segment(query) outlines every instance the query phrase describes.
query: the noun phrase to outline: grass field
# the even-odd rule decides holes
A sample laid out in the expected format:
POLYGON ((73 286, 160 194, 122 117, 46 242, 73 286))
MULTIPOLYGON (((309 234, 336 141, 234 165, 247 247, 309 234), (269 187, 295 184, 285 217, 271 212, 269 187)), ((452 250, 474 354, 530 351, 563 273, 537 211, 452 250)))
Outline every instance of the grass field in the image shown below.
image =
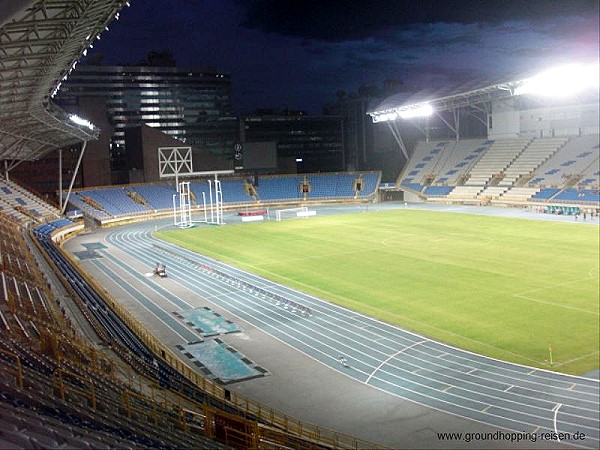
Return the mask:
POLYGON ((552 349, 553 370, 578 374, 599 368, 599 229, 594 226, 424 211, 398 210, 275 222, 159 232, 158 237, 273 280, 380 319, 474 352, 533 366, 549 368, 549 345, 552 349))

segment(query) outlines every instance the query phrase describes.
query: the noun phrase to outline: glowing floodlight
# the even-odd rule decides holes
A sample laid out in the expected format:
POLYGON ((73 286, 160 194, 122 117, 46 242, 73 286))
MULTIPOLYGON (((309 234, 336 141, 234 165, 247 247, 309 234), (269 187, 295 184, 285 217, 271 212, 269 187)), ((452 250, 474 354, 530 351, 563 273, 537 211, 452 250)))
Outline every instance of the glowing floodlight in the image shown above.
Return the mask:
POLYGON ((434 111, 432 106, 428 103, 423 103, 419 104, 415 104, 389 110, 386 112, 372 114, 374 124, 375 123, 380 122, 393 121, 399 118, 404 119, 409 119, 423 117, 427 117, 433 114, 434 111))
POLYGON ((427 117, 433 115, 433 109, 430 104, 426 103, 427 104, 418 104, 399 111, 399 117, 403 119, 408 119, 420 117, 427 117))
POLYGON ((80 117, 72 113, 69 117, 70 120, 75 123, 79 125, 84 126, 90 129, 91 130, 95 129, 94 128, 93 124, 87 120, 80 117))
POLYGON ((598 62, 594 64, 585 66, 578 64, 573 64, 560 67, 544 72, 536 76, 523 80, 521 85, 515 89, 514 94, 517 95, 530 94, 549 97, 567 97, 577 93, 586 89, 594 88, 598 89, 599 77, 599 69, 598 62))
POLYGON ((374 123, 381 122, 392 121, 397 119, 399 115, 395 112, 389 112, 387 113, 382 113, 374 115, 373 116, 373 121, 374 123))

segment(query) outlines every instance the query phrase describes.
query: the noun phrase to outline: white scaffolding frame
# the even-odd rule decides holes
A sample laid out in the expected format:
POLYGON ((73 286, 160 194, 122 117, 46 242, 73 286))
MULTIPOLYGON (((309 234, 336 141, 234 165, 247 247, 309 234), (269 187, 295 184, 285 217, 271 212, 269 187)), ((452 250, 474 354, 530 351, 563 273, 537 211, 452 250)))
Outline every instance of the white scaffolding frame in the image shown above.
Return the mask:
POLYGON ((173 195, 173 215, 174 225, 183 228, 192 227, 194 223, 202 223, 224 225, 223 206, 223 200, 221 183, 218 179, 218 174, 232 174, 233 170, 210 171, 194 172, 193 168, 191 147, 158 147, 159 173, 159 178, 175 178, 175 184, 178 193, 173 195), (201 176, 203 175, 214 175, 214 180, 208 179, 209 193, 208 206, 205 192, 202 193, 202 203, 204 216, 203 220, 192 220, 190 182, 179 182, 179 177, 201 176), (179 197, 179 203, 176 202, 179 197))
POLYGON ((191 212, 191 203, 189 182, 182 182, 178 184, 179 202, 179 206, 177 206, 177 194, 173 194, 173 209, 174 225, 180 228, 189 228, 193 226, 191 212))

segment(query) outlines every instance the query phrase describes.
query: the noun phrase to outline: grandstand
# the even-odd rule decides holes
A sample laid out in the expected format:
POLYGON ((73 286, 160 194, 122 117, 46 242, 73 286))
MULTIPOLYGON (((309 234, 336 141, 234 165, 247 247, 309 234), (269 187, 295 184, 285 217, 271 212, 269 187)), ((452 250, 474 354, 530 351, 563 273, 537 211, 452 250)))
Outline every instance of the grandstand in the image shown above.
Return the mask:
MULTIPOLYGON (((326 173, 299 175, 270 175, 261 177, 257 186, 250 185, 244 177, 234 176, 221 179, 224 208, 279 206, 301 202, 305 204, 329 202, 359 202, 372 201, 376 198, 379 184, 381 180, 381 172, 368 172, 326 173)), ((173 196, 177 193, 173 185, 162 183, 149 183, 149 184, 74 190, 69 198, 70 207, 82 210, 86 216, 99 224, 104 224, 139 218, 146 218, 151 215, 173 214, 173 196)), ((192 194, 192 212, 201 210, 209 200, 210 190, 207 179, 194 179, 190 183, 190 190, 192 194)))
MULTIPOLYGON (((409 98, 393 96, 385 100, 369 112, 374 121, 387 124, 408 161, 398 177, 397 186, 406 193, 408 198, 418 201, 473 204, 488 204, 533 207, 544 201, 559 205, 572 203, 593 213, 598 213, 599 165, 598 76, 596 64, 576 68, 586 81, 575 87, 583 92, 570 103, 548 101, 537 103, 534 97, 522 100, 535 77, 499 82, 476 82, 457 87, 448 87, 435 92, 420 92, 409 98), (486 125, 486 140, 460 138, 460 116, 471 116, 486 125), (423 131, 426 139, 418 143, 410 156, 401 137, 403 120, 409 120, 423 131), (455 139, 443 141, 430 140, 430 115, 455 135, 455 139)), ((572 80, 564 75, 565 71, 557 70, 553 85, 543 94, 549 97, 572 80)))
MULTIPOLYGON (((301 422, 222 388, 183 362, 115 302, 98 284, 81 271, 56 244, 85 227, 64 217, 68 199, 89 218, 139 217, 170 209, 175 188, 166 184, 142 185, 92 189, 61 197, 59 209, 10 179, 9 172, 22 161, 34 161, 53 151, 80 145, 81 157, 89 140, 96 139, 99 131, 93 124, 59 109, 50 100, 81 57, 128 3, 124 0, 100 0, 92 2, 27 0, 10 6, 3 2, 0 17, 0 154, 5 169, 0 184, 0 369, 2 373, 0 393, 0 447, 5 448, 190 448, 198 449, 255 448, 374 448, 375 444, 301 422)), ((257 200, 248 195, 243 179, 224 180, 224 200, 237 205, 257 200)))
POLYGON ((593 195, 599 188, 598 168, 599 160, 598 135, 573 137, 528 139, 504 139, 500 141, 468 139, 455 142, 420 142, 416 147, 413 155, 399 177, 399 185, 408 191, 417 194, 422 200, 464 203, 480 203, 488 199, 491 203, 518 206, 531 206, 542 200, 551 200, 556 203, 578 203, 582 207, 597 208, 597 201, 593 195))
MULTIPOLYGON (((96 137, 98 129, 55 108, 50 99, 84 51, 128 3, 124 0, 98 0, 93 2, 29 0, 0 18, 0 87, 0 159, 6 161, 4 177, 0 179, 0 403, 0 447, 5 448, 186 448, 203 449, 250 448, 379 448, 383 446, 297 419, 226 388, 235 377, 201 366, 206 354, 247 371, 244 379, 263 377, 266 371, 218 340, 202 340, 214 335, 240 331, 240 327, 211 312, 200 318, 182 310, 176 314, 188 321, 193 316, 202 337, 181 347, 193 356, 185 360, 84 269, 82 261, 117 257, 99 252, 104 244, 92 243, 75 257, 60 246, 63 241, 92 227, 171 216, 177 187, 169 182, 86 188, 62 193, 59 208, 9 178, 10 169, 23 160, 35 161, 51 151, 81 145, 96 137), (64 214, 69 207, 82 211, 86 222, 67 219, 64 214), (200 321, 210 315, 219 319, 209 325, 200 321)), ((576 132, 532 133, 510 133, 469 139, 427 139, 418 143, 399 174, 397 186, 414 201, 528 207, 554 214, 575 215, 582 211, 599 212, 599 128, 584 123, 576 132)), ((366 204, 378 201, 381 171, 356 171, 352 172, 266 175, 249 180, 240 174, 220 177, 224 207, 231 210, 308 205, 366 204)), ((168 248, 152 248, 152 255, 164 255, 203 271, 203 275, 255 298, 262 298, 290 315, 285 322, 308 320, 312 313, 309 307, 231 275, 228 268, 168 254, 168 248)), ((207 178, 190 178, 192 209, 200 212, 210 192, 207 178)), ((440 96, 436 101, 452 109, 451 96, 440 96)), ((460 100, 470 97, 467 93, 453 94, 460 100)), ((389 114, 385 108, 373 117, 389 114)))
POLYGON ((0 199, 0 210, 19 221, 30 222, 43 222, 61 217, 60 211, 28 190, 9 180, 0 179, 0 191, 3 195, 0 199))
POLYGON ((542 201, 551 201, 555 204, 576 204, 582 208, 598 209, 599 163, 598 134, 593 135, 555 138, 511 139, 485 141, 487 147, 479 140, 463 140, 458 142, 420 143, 416 146, 413 156, 399 178, 399 185, 424 200, 433 201, 480 204, 486 201, 495 204, 532 207, 542 201), (442 156, 451 166, 442 162, 442 156))

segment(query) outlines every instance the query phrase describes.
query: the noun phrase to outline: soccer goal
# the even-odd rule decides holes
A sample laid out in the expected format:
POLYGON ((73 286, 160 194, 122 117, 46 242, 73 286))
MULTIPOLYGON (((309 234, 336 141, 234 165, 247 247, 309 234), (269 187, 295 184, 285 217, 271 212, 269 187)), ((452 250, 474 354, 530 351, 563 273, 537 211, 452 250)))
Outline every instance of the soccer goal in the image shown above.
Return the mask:
POLYGON ((275 211, 276 215, 276 221, 280 221, 286 219, 290 219, 302 217, 308 217, 308 208, 305 206, 302 207, 300 207, 285 209, 277 210, 275 211))

